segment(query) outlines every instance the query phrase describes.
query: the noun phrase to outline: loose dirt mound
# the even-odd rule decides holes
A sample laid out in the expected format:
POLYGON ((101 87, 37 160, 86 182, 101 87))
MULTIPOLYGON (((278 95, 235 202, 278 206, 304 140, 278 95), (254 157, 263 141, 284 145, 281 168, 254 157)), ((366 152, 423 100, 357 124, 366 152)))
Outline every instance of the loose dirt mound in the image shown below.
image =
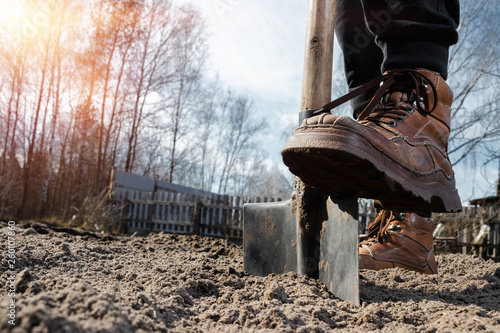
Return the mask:
MULTIPOLYGON (((115 237, 111 241, 97 238, 90 234, 37 227, 18 230, 16 237, 19 274, 16 281, 16 327, 8 324, 7 309, 10 299, 7 295, 7 287, 1 294, 0 308, 4 309, 0 321, 0 330, 16 332, 220 332, 321 332, 336 331, 435 332, 500 331, 500 264, 470 256, 454 255, 437 256, 440 274, 436 276, 423 276, 416 273, 397 269, 376 272, 360 271, 360 286, 362 305, 357 307, 335 298, 319 283, 296 274, 262 277, 249 276, 243 272, 241 248, 218 239, 162 234, 155 234, 145 238, 115 237)), ((8 285, 7 267, 3 258, 1 269, 0 281, 3 286, 8 285)), ((7 242, 4 228, 1 237, 7 242)))

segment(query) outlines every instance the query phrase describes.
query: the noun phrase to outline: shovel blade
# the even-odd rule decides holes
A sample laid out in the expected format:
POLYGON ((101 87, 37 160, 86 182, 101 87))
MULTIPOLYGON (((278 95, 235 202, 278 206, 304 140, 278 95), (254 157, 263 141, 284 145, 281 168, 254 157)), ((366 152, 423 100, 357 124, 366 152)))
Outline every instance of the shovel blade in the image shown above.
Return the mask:
POLYGON ((292 211, 291 200, 282 202, 245 204, 243 210, 243 215, 244 219, 243 228, 244 270, 250 274, 260 276, 264 276, 270 274, 281 274, 292 271, 297 271, 296 230, 296 218, 292 211))
POLYGON ((327 201, 328 219, 323 225, 322 236, 320 248, 319 278, 335 296, 343 300, 351 301, 354 305, 359 306, 359 284, 358 261, 358 206, 357 199, 350 198, 348 199, 336 199, 334 203, 330 199, 327 201))
MULTIPOLYGON (((297 257, 297 224, 295 215, 292 211, 292 205, 290 200, 285 202, 271 203, 249 204, 244 205, 243 247, 244 251, 244 270, 253 275, 264 276, 270 274, 281 274, 292 271, 298 272, 297 257)), ((319 278, 335 296, 341 299, 351 301, 354 305, 359 305, 358 248, 357 198, 349 198, 332 202, 329 198, 327 202, 328 220, 319 222, 324 224, 321 233, 317 235, 320 240, 319 250, 315 252, 315 258, 302 258, 305 260, 315 263, 319 269, 319 278)))

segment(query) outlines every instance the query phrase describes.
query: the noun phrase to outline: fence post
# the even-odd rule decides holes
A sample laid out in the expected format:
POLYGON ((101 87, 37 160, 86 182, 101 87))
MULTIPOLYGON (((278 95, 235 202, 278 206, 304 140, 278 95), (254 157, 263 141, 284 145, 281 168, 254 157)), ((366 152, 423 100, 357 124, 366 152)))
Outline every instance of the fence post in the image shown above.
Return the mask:
POLYGON ((466 245, 468 241, 468 231, 467 227, 464 227, 464 229, 462 229, 462 235, 461 240, 463 244, 462 249, 462 254, 467 254, 467 245, 466 245))
POLYGON ((193 232, 191 232, 195 235, 200 235, 201 213, 203 204, 203 203, 200 197, 196 195, 195 201, 193 219, 193 232))
POLYGON ((223 204, 222 211, 221 226, 222 236, 223 236, 227 238, 229 233, 230 233, 230 227, 228 222, 228 218, 227 218, 230 205, 230 199, 229 195, 225 195, 224 194, 222 206, 223 204))
MULTIPOLYGON (((236 206, 234 217, 235 225, 238 229, 242 229, 242 215, 244 214, 241 214, 242 208, 242 202, 241 197, 237 196, 235 202, 235 208, 236 206)), ((239 231, 237 232, 238 236, 240 236, 239 231)))
POLYGON ((492 245, 492 258, 496 258, 499 255, 500 251, 500 215, 499 218, 493 225, 492 232, 492 241, 490 242, 492 245))

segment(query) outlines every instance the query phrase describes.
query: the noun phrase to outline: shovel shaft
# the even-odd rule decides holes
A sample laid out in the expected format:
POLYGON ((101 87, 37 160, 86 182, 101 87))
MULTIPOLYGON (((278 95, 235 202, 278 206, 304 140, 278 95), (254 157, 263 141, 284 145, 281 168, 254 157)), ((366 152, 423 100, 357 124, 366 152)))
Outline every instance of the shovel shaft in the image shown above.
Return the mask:
POLYGON ((317 109, 328 103, 331 99, 334 31, 334 22, 335 0, 309 0, 304 61, 301 106, 301 110, 317 109))
MULTIPOLYGON (((328 103, 331 99, 333 54, 334 17, 335 0, 309 0, 306 36, 301 104, 301 110, 317 109, 328 103)), ((296 195, 295 210, 297 221, 297 269, 299 274, 303 274, 313 278, 318 278, 319 274, 318 266, 320 242, 319 238, 322 222, 326 219, 321 216, 326 206, 326 196, 317 190, 302 183, 301 179, 296 179, 296 195)))

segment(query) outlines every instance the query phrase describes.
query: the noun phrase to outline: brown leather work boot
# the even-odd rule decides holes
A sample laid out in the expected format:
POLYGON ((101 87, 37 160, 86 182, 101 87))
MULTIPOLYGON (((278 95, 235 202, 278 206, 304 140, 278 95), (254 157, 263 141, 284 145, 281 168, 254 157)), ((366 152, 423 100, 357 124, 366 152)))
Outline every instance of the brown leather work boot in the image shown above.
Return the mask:
POLYGON ((375 270, 398 267, 419 272, 425 274, 437 274, 437 267, 434 254, 433 245, 433 238, 434 222, 429 218, 425 218, 413 213, 397 213, 384 210, 369 227, 369 234, 368 239, 360 243, 359 250, 359 268, 375 270))
POLYGON ((461 210, 461 203, 455 185, 454 173, 447 153, 451 107, 453 96, 451 89, 438 73, 422 69, 415 70, 405 69, 392 71, 337 100, 317 111, 318 115, 304 120, 299 128, 287 140, 282 152, 283 160, 293 174, 300 177, 305 183, 331 194, 378 199, 385 209, 412 212, 455 212, 461 210), (372 86, 383 82, 374 97, 355 112, 357 120, 328 113, 330 109, 364 92, 372 86))

